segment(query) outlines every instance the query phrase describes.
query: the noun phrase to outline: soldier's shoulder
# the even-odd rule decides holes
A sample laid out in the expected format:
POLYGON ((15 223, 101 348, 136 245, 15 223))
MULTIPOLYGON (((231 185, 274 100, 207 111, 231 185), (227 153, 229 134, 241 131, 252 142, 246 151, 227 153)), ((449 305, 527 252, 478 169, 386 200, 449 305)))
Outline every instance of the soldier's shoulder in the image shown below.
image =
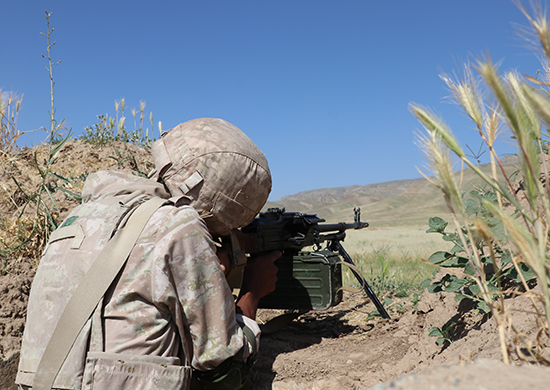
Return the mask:
POLYGON ((192 229, 207 230, 205 222, 194 208, 190 206, 182 206, 180 207, 172 207, 162 208, 163 210, 160 216, 162 219, 160 222, 160 226, 161 230, 172 230, 176 229, 179 230, 192 229))

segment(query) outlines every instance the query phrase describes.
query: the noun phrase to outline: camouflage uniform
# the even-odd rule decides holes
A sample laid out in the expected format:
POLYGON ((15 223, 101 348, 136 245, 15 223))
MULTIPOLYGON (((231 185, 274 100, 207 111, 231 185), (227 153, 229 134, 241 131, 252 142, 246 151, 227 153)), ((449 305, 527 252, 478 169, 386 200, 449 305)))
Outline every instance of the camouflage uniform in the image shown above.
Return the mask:
POLYGON ((105 352, 163 356, 179 356, 183 351, 192 359, 192 367, 198 370, 209 370, 236 354, 243 346, 243 334, 235 319, 235 304, 215 252, 215 246, 204 222, 190 206, 162 207, 153 215, 132 252, 125 268, 114 288, 107 296, 104 310, 105 326, 105 352))
MULTIPOLYGON (((184 197, 170 198, 171 204, 159 208, 149 220, 131 253, 123 270, 104 298, 103 320, 101 324, 104 340, 94 336, 93 328, 89 349, 95 352, 100 351, 120 362, 121 356, 146 356, 148 361, 155 361, 155 357, 165 357, 164 363, 188 362, 195 370, 208 371, 239 354, 246 360, 250 353, 250 346, 242 330, 244 323, 254 332, 258 343, 259 327, 253 320, 235 314, 235 303, 216 255, 214 242, 203 221, 184 197)), ((89 175, 83 191, 83 203, 70 214, 66 221, 83 221, 85 237, 91 237, 95 230, 106 230, 96 242, 88 242, 84 239, 79 255, 59 257, 54 244, 50 244, 40 265, 34 283, 29 306, 28 323, 24 336, 17 382, 27 387, 31 385, 36 366, 48 340, 45 336, 54 325, 61 302, 66 302, 86 267, 77 273, 70 268, 94 260, 93 249, 102 247, 112 233, 106 223, 112 210, 105 206, 105 200, 115 199, 139 189, 152 196, 168 197, 161 184, 124 173, 104 171, 89 175), (54 287, 47 290, 41 288, 45 283, 54 287)), ((144 386, 144 378, 155 375, 149 371, 143 373, 137 372, 103 376, 98 371, 111 371, 118 368, 98 368, 95 359, 88 354, 88 363, 97 379, 84 372, 83 388, 123 388, 132 388, 132 375, 140 386, 144 386)), ((64 373, 78 370, 81 351, 71 352, 55 383, 62 388, 80 389, 78 380, 65 380, 64 373)), ((174 380, 176 388, 189 388, 189 374, 178 372, 174 380)), ((140 388, 168 388, 161 383, 140 388)), ((173 375, 168 371, 162 371, 159 376, 173 375)), ((84 331, 80 339, 87 337, 84 331)))
POLYGON ((151 180, 117 172, 100 172, 89 176, 83 190, 83 204, 75 209, 50 241, 37 271, 29 300, 27 323, 23 339, 17 382, 23 387, 32 386, 37 368, 63 310, 82 278, 110 238, 126 221, 123 209, 133 202, 136 189, 147 195, 169 199, 170 203, 157 210, 148 221, 122 270, 78 336, 54 382, 54 387, 69 389, 137 388, 142 389, 180 389, 189 387, 191 366, 202 381, 229 389, 239 388, 253 363, 259 343, 259 326, 251 319, 235 314, 235 303, 219 261, 211 234, 224 235, 249 223, 264 204, 271 189, 271 177, 265 156, 241 130, 220 119, 202 118, 186 122, 165 133, 153 146, 152 152, 158 174, 151 180))

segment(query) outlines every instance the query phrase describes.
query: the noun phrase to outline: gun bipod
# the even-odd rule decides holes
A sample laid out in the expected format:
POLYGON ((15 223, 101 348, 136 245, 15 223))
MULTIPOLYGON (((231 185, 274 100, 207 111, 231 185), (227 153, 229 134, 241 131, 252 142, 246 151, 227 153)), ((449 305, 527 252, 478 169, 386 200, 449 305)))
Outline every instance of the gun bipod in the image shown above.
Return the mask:
MULTIPOLYGON (((375 305, 378 311, 383 318, 391 319, 391 318, 378 298, 363 276, 353 268, 350 268, 351 271, 362 286, 365 292, 371 300, 375 305)), ((339 241, 332 241, 329 246, 331 250, 338 252, 343 258, 345 262, 350 264, 356 268, 353 261, 347 252, 339 241)))

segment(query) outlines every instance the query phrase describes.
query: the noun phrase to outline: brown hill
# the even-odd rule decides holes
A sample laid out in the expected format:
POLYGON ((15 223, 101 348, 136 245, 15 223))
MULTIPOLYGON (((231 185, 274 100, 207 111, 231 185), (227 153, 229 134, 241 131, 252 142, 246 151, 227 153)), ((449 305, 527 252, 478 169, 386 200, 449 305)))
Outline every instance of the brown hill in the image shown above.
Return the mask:
MULTIPOLYGON (((429 218, 433 216, 448 217, 449 213, 440 190, 423 177, 417 179, 393 181, 362 186, 357 185, 347 187, 320 189, 302 192, 294 195, 286 196, 275 202, 268 202, 265 208, 274 207, 284 208, 288 211, 293 211, 307 213, 314 213, 330 222, 349 221, 353 220, 353 208, 361 207, 362 219, 369 222, 373 226, 383 227, 400 226, 426 226, 429 218)), ((456 173, 457 179, 462 180, 462 188, 466 196, 473 188, 486 186, 474 173, 468 168, 456 173)), ((505 166, 508 172, 514 170, 515 161, 507 158, 505 166)), ((490 166, 486 164, 479 166, 487 175, 490 171, 490 166)))

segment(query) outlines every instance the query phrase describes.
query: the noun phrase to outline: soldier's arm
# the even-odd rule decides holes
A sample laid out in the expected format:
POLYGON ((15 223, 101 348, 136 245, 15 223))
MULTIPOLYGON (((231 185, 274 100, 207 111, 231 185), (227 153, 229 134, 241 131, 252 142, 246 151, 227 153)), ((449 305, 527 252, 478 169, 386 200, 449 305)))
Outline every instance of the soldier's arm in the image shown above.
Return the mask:
MULTIPOLYGON (((216 249, 203 221, 195 214, 186 216, 175 226, 165 226, 170 237, 165 237, 170 243, 169 257, 171 278, 175 283, 179 303, 183 311, 188 328, 193 354, 191 361, 196 378, 214 389, 237 389, 242 386, 253 364, 258 346, 259 327, 254 320, 258 296, 264 293, 259 284, 248 281, 252 276, 245 276, 242 303, 243 315, 237 314, 235 304, 216 253, 216 249)), ((176 224, 175 218, 170 221, 176 224)), ((251 270, 258 267, 251 266, 251 270)))
POLYGON ((265 255, 251 258, 246 265, 240 296, 237 302, 237 321, 243 332, 247 345, 233 357, 228 359, 213 370, 196 373, 197 378, 202 382, 207 383, 210 389, 222 390, 239 389, 245 384, 248 375, 255 361, 259 345, 259 337, 260 331, 258 326, 254 320, 256 315, 258 303, 261 298, 275 290, 277 267, 273 264, 282 254, 279 250, 265 255))

